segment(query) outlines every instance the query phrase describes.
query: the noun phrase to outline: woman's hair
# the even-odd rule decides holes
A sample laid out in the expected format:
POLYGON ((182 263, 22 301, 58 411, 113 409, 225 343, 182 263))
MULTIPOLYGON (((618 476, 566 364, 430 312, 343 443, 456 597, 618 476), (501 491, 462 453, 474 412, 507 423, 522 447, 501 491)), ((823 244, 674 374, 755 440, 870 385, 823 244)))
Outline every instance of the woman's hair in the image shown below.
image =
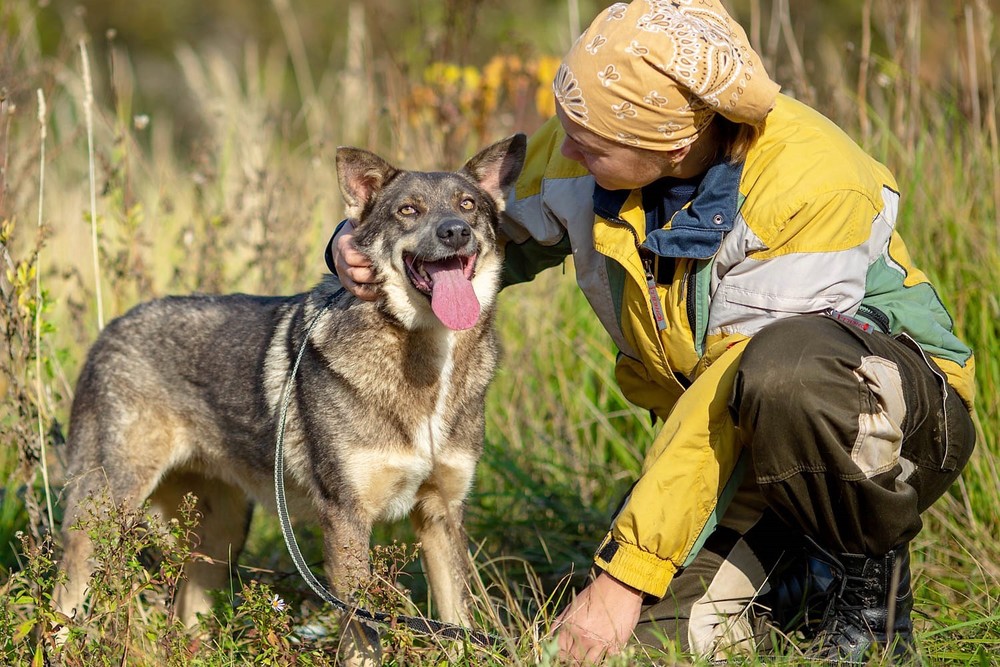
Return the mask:
POLYGON ((749 151, 759 138, 763 131, 766 120, 756 125, 734 122, 717 113, 713 122, 718 133, 720 146, 719 155, 732 163, 738 163, 745 160, 749 151))

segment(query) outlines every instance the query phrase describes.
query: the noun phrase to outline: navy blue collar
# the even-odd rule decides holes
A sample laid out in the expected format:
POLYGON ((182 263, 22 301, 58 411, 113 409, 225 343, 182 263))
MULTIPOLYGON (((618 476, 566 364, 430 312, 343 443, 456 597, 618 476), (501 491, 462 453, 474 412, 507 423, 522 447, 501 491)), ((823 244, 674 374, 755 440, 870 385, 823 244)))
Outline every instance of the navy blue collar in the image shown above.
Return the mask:
MULTIPOLYGON (((707 259, 713 256, 719 249, 726 233, 732 230, 738 210, 739 196, 739 182, 742 174, 743 162, 733 164, 724 160, 709 168, 699 186, 689 206, 679 211, 673 216, 669 229, 657 229, 648 234, 642 247, 660 256, 680 258, 707 259)), ((632 192, 625 190, 609 191, 595 184, 593 199, 595 213, 609 220, 620 221, 621 209, 632 192)))

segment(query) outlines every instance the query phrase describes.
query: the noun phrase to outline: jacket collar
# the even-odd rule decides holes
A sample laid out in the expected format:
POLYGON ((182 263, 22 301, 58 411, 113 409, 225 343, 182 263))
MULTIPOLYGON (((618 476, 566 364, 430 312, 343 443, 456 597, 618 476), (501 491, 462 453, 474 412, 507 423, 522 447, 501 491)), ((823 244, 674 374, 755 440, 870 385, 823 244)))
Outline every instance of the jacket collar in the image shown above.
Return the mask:
MULTIPOLYGON (((743 162, 735 164, 723 160, 709 168, 689 205, 675 214, 668 227, 650 232, 641 247, 663 257, 706 259, 714 256, 721 246, 723 238, 733 228, 738 210, 739 194, 739 183, 743 168, 743 162)), ((621 209, 632 192, 625 190, 609 191, 595 184, 593 203, 595 214, 610 220, 620 220, 621 209)))

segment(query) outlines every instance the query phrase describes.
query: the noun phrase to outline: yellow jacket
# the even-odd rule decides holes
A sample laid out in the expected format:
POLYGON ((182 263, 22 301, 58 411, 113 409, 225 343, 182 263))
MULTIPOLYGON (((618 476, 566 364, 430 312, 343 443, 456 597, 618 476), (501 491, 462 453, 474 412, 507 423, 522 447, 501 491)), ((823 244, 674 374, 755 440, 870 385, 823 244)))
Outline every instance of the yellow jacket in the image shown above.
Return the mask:
POLYGON ((581 166, 560 156, 563 133, 554 118, 530 138, 526 165, 507 207, 501 230, 505 245, 505 284, 523 281, 572 254, 580 287, 619 349, 616 378, 626 398, 661 418, 663 426, 646 456, 642 472, 597 554, 596 564, 622 582, 655 596, 662 596, 676 571, 692 558, 715 525, 739 481, 738 466, 741 448, 726 404, 745 341, 769 322, 790 316, 834 309, 892 334, 907 333, 933 358, 970 409, 975 395, 972 351, 954 336, 952 321, 924 274, 914 267, 894 228, 899 196, 893 176, 830 121, 803 104, 780 95, 763 133, 743 164, 718 163, 709 169, 690 204, 648 235, 641 191, 604 191, 581 166))

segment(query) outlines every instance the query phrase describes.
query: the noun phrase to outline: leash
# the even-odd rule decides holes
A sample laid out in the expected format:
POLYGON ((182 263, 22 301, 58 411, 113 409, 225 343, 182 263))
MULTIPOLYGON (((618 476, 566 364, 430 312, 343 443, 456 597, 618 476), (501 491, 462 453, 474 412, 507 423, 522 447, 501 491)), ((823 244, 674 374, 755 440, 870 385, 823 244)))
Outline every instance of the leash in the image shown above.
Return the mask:
POLYGON ((431 619, 368 610, 346 602, 337 597, 313 575, 301 552, 293 531, 287 505, 284 478, 284 440, 288 409, 295 378, 312 332, 322 315, 334 300, 344 292, 345 288, 341 287, 318 310, 306 330, 294 364, 285 385, 277 430, 274 471, 276 505, 280 525, 287 549, 300 575, 316 595, 336 608, 348 613, 374 631, 377 625, 392 626, 401 624, 419 634, 471 642, 479 646, 503 652, 503 639, 487 633, 457 625, 431 619))

